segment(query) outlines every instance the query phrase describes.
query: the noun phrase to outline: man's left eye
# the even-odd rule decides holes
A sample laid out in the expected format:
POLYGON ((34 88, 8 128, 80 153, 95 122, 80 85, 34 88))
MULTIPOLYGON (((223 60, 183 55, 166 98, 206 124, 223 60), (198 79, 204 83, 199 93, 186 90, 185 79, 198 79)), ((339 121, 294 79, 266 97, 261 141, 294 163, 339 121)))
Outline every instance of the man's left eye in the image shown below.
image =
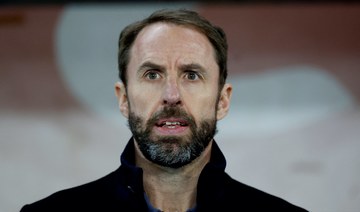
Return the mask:
POLYGON ((193 72, 187 72, 186 74, 186 78, 190 80, 197 80, 199 77, 197 73, 193 72))

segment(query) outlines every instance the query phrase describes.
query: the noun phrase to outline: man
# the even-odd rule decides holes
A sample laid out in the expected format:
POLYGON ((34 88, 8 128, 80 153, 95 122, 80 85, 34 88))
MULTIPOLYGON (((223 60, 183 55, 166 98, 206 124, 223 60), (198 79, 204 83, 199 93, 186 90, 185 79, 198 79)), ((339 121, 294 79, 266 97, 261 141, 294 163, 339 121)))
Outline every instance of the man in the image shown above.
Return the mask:
POLYGON ((143 20, 127 26, 121 33, 119 43, 119 74, 121 81, 114 85, 121 113, 128 119, 129 127, 133 135, 121 156, 121 166, 117 170, 102 178, 84 185, 58 192, 44 199, 23 207, 21 211, 156 211, 304 211, 305 210, 279 198, 236 181, 224 172, 226 163, 225 159, 214 139, 217 121, 225 117, 229 109, 232 91, 232 86, 226 82, 227 72, 227 44, 225 34, 222 29, 214 26, 195 12, 186 10, 160 10, 143 20))

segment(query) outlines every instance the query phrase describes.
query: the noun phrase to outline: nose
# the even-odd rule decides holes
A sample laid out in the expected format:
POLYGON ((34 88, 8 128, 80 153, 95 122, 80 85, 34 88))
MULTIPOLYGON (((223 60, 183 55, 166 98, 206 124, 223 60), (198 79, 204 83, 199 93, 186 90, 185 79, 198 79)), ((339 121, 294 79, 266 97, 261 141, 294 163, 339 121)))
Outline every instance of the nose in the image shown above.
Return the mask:
POLYGON ((168 79, 166 83, 163 94, 163 104, 169 106, 176 106, 181 104, 181 96, 177 81, 174 79, 168 79))

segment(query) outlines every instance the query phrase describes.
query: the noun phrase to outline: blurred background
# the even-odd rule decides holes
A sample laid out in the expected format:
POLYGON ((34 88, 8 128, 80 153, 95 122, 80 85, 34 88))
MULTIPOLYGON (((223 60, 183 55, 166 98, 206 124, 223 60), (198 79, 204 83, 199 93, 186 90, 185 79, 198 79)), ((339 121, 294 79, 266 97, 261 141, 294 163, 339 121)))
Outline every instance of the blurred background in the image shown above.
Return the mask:
POLYGON ((114 93, 114 85, 117 80, 117 42, 120 31, 128 24, 147 16, 156 9, 167 8, 186 8, 195 10, 226 31, 229 44, 229 80, 234 86, 233 98, 229 115, 218 123, 219 131, 215 138, 228 160, 227 172, 237 180, 285 199, 310 211, 325 212, 360 212, 360 4, 354 2, 292 1, 248 1, 223 3, 186 1, 154 1, 99 2, 93 1, 29 1, 1 1, 0 9, 0 211, 19 211, 23 205, 45 197, 56 191, 85 183, 99 178, 116 169, 120 164, 119 157, 130 136, 126 121, 119 112, 114 93))

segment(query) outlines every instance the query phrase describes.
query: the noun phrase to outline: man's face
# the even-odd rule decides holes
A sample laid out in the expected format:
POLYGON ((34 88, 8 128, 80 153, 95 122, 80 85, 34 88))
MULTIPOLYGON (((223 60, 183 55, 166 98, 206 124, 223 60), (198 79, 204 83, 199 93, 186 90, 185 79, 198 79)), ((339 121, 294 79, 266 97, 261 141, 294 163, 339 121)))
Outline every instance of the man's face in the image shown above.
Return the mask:
POLYGON ((219 94, 219 72, 213 47, 205 36, 192 28, 162 23, 157 23, 146 27, 139 33, 130 51, 130 58, 127 70, 127 90, 121 83, 115 84, 121 112, 129 119, 129 126, 142 153, 149 160, 163 166, 177 168, 189 163, 200 155, 212 139, 216 131, 216 122, 225 116, 228 110, 231 93, 231 86, 226 84, 219 94))

